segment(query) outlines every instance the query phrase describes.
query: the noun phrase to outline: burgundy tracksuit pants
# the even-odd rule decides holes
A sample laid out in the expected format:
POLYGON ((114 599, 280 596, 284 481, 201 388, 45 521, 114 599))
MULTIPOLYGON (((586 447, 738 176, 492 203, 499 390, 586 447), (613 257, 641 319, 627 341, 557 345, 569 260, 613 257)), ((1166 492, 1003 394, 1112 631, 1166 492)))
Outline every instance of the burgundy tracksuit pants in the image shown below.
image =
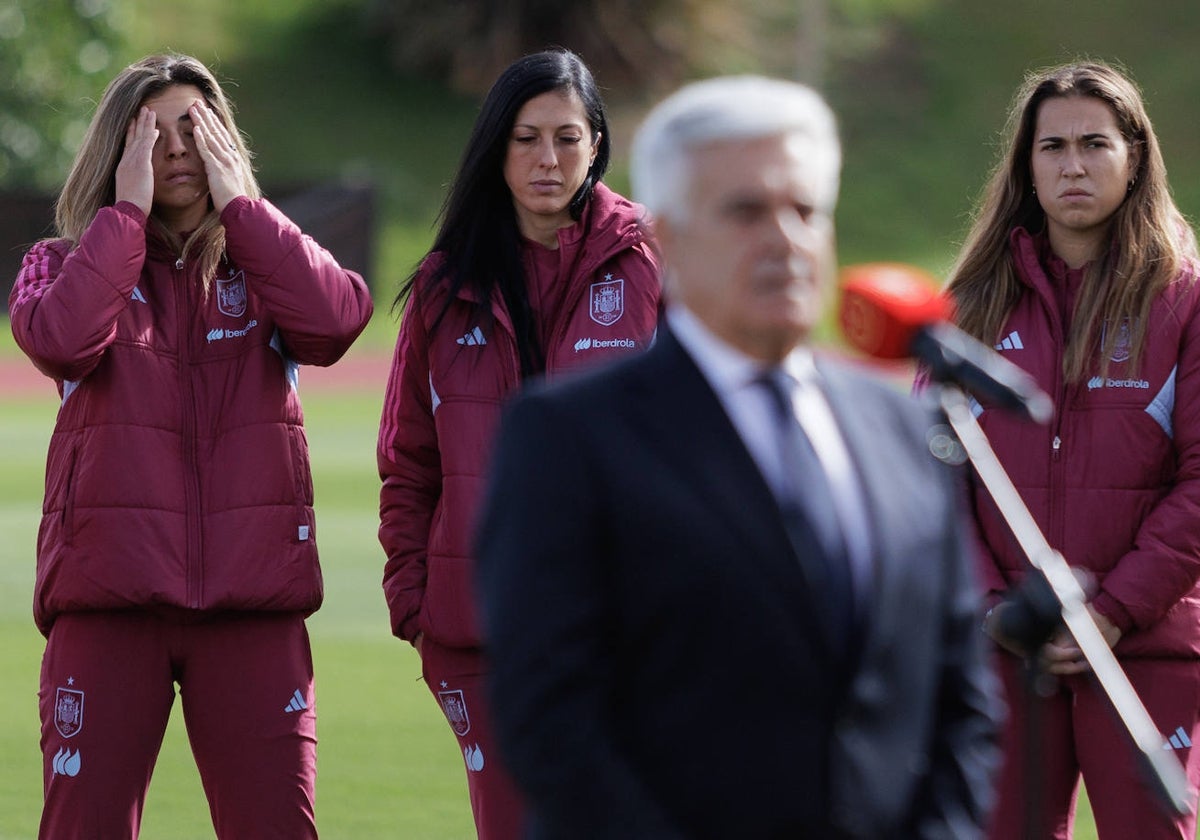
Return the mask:
POLYGON ((525 804, 500 757, 486 700, 485 665, 479 650, 443 648, 425 638, 421 647, 423 676, 457 738, 467 776, 468 789, 478 840, 519 840, 523 835, 525 804))
MULTIPOLYGON (((1002 739, 1004 760, 989 840, 1064 840, 1072 835, 1077 788, 1082 774, 1100 840, 1195 840, 1197 815, 1169 813, 1150 786, 1128 735, 1094 676, 1087 674, 1051 680, 1046 696, 1029 697, 1021 661, 1014 656, 997 653, 997 669, 1002 678, 1010 714, 1002 739)), ((1124 659, 1119 663, 1163 738, 1163 749, 1179 760, 1187 774, 1193 801, 1200 786, 1200 750, 1192 744, 1200 735, 1200 663, 1192 659, 1124 659)))
POLYGON ((48 840, 137 838, 147 790, 178 685, 188 736, 208 801, 217 837, 300 840, 317 837, 314 818, 316 739, 312 659, 303 615, 291 613, 240 613, 200 618, 178 611, 71 612, 55 620, 43 658, 39 698, 45 798, 39 837, 48 840))

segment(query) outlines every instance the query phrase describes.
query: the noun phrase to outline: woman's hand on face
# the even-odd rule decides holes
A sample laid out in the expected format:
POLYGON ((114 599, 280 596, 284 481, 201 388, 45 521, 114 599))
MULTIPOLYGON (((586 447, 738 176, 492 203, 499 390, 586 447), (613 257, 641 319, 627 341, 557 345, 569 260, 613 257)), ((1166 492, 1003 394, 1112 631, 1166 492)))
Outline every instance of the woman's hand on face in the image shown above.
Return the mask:
POLYGON ((128 201, 136 205, 148 216, 152 208, 154 192, 154 175, 152 161, 152 152, 159 133, 156 124, 156 114, 143 106, 127 127, 124 149, 115 171, 115 201, 128 201))
POLYGON ((205 102, 198 100, 189 108, 197 148, 204 164, 211 197, 216 210, 219 214, 232 199, 245 194, 244 164, 230 133, 220 122, 205 102))

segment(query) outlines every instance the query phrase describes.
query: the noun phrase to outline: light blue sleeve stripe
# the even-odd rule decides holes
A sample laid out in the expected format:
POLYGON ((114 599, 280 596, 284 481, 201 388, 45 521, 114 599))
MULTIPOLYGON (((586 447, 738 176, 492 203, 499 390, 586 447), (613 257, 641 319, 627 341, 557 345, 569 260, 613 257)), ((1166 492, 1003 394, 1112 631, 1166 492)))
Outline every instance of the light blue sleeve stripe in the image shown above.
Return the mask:
POLYGON ((1168 376, 1163 386, 1145 410, 1160 426, 1169 438, 1173 439, 1173 428, 1172 417, 1175 401, 1175 388, 1177 369, 1177 365, 1168 376))
POLYGON ((278 353, 283 361, 285 366, 285 374, 291 387, 294 391, 298 392, 299 388, 299 364, 290 358, 284 353, 280 334, 278 330, 275 330, 270 341, 270 347, 278 353))
POLYGON ((430 370, 429 377, 429 382, 432 406, 431 413, 436 413, 441 401, 439 396, 435 389, 432 377, 432 373, 430 370))

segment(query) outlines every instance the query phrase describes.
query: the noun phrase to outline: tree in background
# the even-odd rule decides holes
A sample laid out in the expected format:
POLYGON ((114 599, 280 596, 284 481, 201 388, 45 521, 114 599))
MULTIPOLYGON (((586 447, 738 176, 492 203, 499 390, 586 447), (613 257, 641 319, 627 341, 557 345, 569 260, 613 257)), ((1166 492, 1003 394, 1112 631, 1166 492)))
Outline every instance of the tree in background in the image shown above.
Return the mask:
POLYGON ((424 0, 363 0, 369 28, 384 38, 393 65, 400 71, 444 79, 458 91, 476 94, 485 93, 498 73, 517 56, 555 45, 568 46, 582 56, 607 88, 634 93, 659 94, 691 76, 744 71, 772 72, 818 82, 823 69, 828 0, 764 0, 743 4, 705 0, 444 0, 434 5, 424 0), (813 44, 822 46, 814 56, 813 44))
POLYGON ((123 0, 0 0, 0 78, 6 81, 0 88, 0 187, 49 190, 61 184, 85 130, 94 101, 109 76, 124 41, 122 19, 126 11, 123 0))

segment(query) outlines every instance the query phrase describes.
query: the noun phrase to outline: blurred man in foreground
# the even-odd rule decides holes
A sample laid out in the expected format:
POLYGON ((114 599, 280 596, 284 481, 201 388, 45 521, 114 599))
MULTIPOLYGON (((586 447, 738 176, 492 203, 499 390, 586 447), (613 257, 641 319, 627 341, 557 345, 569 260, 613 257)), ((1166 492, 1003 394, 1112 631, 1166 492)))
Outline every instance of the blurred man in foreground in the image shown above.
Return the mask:
POLYGON ((833 217, 841 159, 834 118, 820 96, 797 84, 743 76, 688 85, 651 111, 634 142, 634 191, 652 214, 666 268, 667 324, 648 353, 556 389, 529 394, 512 405, 503 426, 478 543, 494 706, 501 745, 536 814, 530 835, 539 838, 965 838, 978 836, 988 808, 994 759, 991 683, 981 653, 978 612, 951 472, 931 457, 924 440, 932 418, 901 394, 814 355, 807 345, 834 276, 833 217))

